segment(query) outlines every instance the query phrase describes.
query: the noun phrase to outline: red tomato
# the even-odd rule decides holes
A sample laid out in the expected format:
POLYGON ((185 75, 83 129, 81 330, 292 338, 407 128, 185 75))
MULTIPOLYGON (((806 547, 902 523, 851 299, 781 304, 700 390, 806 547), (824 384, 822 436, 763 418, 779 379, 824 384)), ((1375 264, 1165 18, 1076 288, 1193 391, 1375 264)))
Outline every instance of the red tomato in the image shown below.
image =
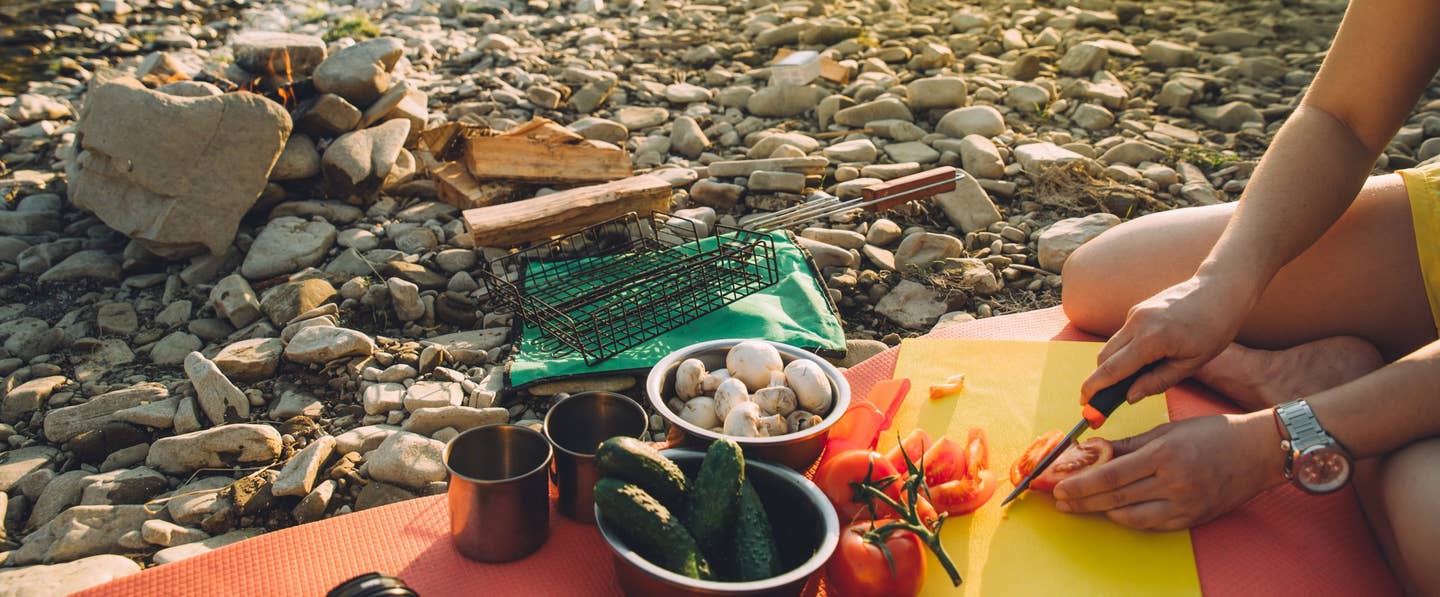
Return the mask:
MULTIPOLYGON (((865 522, 873 519, 902 518, 900 514, 892 507, 876 499, 874 503, 876 516, 872 517, 869 509, 861 505, 851 522, 865 522)), ((938 519, 938 511, 924 495, 917 495, 916 510, 918 516, 922 523, 928 526, 938 519)))
POLYGON ((878 481, 887 477, 898 477, 885 490, 886 494, 897 501, 901 499, 899 476, 882 454, 866 450, 850 450, 826 457, 814 476, 814 482, 830 500, 842 521, 852 520, 863 511, 868 500, 855 501, 856 491, 854 485, 865 481, 869 473, 869 481, 878 481))
POLYGON ((832 427, 828 433, 825 448, 826 454, 836 454, 855 449, 868 449, 874 440, 884 419, 884 413, 874 405, 866 401, 855 401, 832 427))
MULTIPOLYGON (((865 540, 865 533, 873 528, 872 523, 864 522, 851 525, 842 530, 839 546, 827 565, 828 591, 844 597, 907 597, 917 595, 921 589, 925 573, 925 557, 921 541, 915 534, 902 530, 891 531, 882 541, 888 550, 890 558, 876 545, 865 540)), ((875 525, 882 525, 884 521, 876 521, 875 525)))
POLYGON ((935 507, 951 516, 958 516, 971 513, 987 502, 994 494, 998 484, 992 471, 988 470, 980 470, 974 476, 946 482, 936 487, 931 487, 929 491, 935 507))
POLYGON ((963 446, 947 437, 942 437, 931 446, 924 456, 924 469, 927 486, 933 487, 963 477, 966 471, 966 452, 963 446))
POLYGON ((901 443, 889 451, 886 456, 893 468, 898 471, 908 471, 905 460, 906 456, 918 466, 921 462, 922 457, 930 447, 933 442, 929 434, 923 429, 917 428, 910 432, 901 443))
MULTIPOLYGON (((1031 482, 1030 489, 1050 492, 1058 482, 1088 467, 1108 462, 1113 458, 1114 450, 1110 441, 1097 437, 1090 437, 1068 448, 1039 476, 1031 482)), ((1012 483, 1018 485, 1034 468, 1049 450, 1059 441, 1060 437, 1049 440, 1047 435, 1036 440, 1037 445, 1043 439, 1046 443, 1032 461, 1031 452, 1035 451, 1036 444, 1032 444, 1020 461, 1016 462, 1011 471, 1012 483)))
POLYGON ((1011 484, 1017 486, 1022 482, 1024 478, 1055 445, 1063 439, 1063 433, 1058 430, 1052 430, 1036 438, 1026 449, 1022 456, 1014 462, 1009 472, 1011 484))

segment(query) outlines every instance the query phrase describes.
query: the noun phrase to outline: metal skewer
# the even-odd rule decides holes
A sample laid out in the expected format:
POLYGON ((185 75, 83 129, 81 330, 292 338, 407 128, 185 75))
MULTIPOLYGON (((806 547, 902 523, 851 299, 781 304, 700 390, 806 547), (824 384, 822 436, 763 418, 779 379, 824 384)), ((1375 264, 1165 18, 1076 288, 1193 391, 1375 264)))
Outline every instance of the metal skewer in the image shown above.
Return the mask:
POLYGON ((934 169, 863 188, 861 197, 843 201, 834 195, 820 191, 812 192, 804 202, 748 221, 743 225, 748 229, 760 231, 774 230, 811 222, 841 214, 856 209, 869 209, 876 212, 891 209, 905 203, 955 189, 957 182, 966 174, 949 166, 934 169))

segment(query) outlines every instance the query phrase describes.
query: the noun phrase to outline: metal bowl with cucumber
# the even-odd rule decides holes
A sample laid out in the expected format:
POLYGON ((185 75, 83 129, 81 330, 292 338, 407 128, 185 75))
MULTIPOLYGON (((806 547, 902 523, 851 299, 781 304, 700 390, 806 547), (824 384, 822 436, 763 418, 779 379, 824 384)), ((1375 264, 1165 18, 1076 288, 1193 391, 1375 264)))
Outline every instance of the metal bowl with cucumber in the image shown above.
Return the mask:
MULTIPOLYGON (((636 532, 658 532, 655 526, 643 531, 644 524, 633 524, 611 498, 619 496, 597 484, 596 517, 598 529, 612 552, 617 578, 625 594, 633 596, 791 596, 800 594, 813 574, 820 570, 838 547, 840 529, 835 511, 819 488, 799 474, 785 467, 744 459, 742 476, 762 505, 774 543, 772 552, 774 576, 746 581, 701 580, 672 570, 694 571, 696 558, 687 559, 676 554, 696 550, 705 541, 698 531, 693 542, 688 531, 670 529, 680 540, 651 541, 649 550, 642 544, 627 544, 625 537, 637 538, 636 532), (670 569, 640 555, 643 550, 655 559, 672 558, 670 569)), ((650 460, 671 462, 670 473, 660 473, 660 477, 681 475, 693 480, 688 499, 696 500, 704 479, 700 470, 707 454, 687 449, 666 449, 650 460)), ((654 511, 666 512, 655 520, 669 519, 669 509, 654 502, 630 514, 654 517, 654 511)), ((725 521, 738 538, 747 516, 739 505, 733 520, 725 521)), ((623 481, 607 477, 600 482, 620 484, 650 499, 650 495, 623 481)), ((674 505, 675 496, 652 489, 653 493, 674 505)), ((743 555, 738 555, 729 566, 742 566, 743 555)), ((638 466, 633 460, 623 466, 638 466)), ((719 562, 710 567, 718 572, 719 562)), ((644 473, 656 474, 654 468, 644 473)))
MULTIPOLYGON (((814 353, 790 345, 760 340, 723 339, 698 343, 678 350, 665 357, 652 368, 646 380, 646 393, 655 411, 672 424, 672 432, 679 435, 675 444, 700 449, 722 437, 730 438, 742 446, 748 458, 777 462, 799 471, 807 470, 819 457, 830 429, 843 415, 851 401, 849 384, 839 370, 814 353), (824 379, 829 393, 821 398, 829 403, 824 412, 818 412, 803 428, 771 436, 759 437, 726 432, 724 428, 702 426, 672 406, 688 398, 687 406, 698 401, 685 394, 695 391, 686 387, 696 381, 687 368, 708 372, 728 371, 727 362, 733 349, 742 344, 750 346, 763 345, 778 353, 780 374, 797 367, 806 370, 812 379, 824 379)), ((725 389, 723 385, 719 391, 712 390, 717 406, 725 389)), ((798 394, 802 410, 806 399, 803 388, 798 394)), ((747 399, 762 396, 761 390, 747 395, 747 399)))

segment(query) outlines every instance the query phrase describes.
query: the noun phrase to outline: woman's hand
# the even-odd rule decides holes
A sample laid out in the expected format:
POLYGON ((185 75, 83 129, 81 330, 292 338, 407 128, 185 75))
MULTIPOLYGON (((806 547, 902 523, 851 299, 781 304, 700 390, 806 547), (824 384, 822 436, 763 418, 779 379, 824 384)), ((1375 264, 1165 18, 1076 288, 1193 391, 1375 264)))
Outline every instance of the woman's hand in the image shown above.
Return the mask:
POLYGON ((1117 457, 1112 461, 1083 471, 1058 483, 1053 492, 1058 510, 1075 513, 1102 512, 1115 523, 1142 530, 1168 531, 1192 527, 1206 522, 1237 508, 1265 489, 1283 482, 1284 458, 1271 410, 1241 415, 1203 416, 1162 425, 1141 435, 1114 442, 1117 457))
POLYGON ((1244 319, 1258 298, 1259 293, 1225 278, 1206 278, 1197 276, 1163 290, 1131 308, 1124 324, 1103 347, 1097 358, 1098 367, 1081 385, 1082 403, 1087 403, 1095 393, 1120 381, 1148 364, 1160 362, 1155 368, 1138 379, 1126 396, 1130 402, 1162 392, 1190 375, 1225 349, 1235 338, 1244 319))

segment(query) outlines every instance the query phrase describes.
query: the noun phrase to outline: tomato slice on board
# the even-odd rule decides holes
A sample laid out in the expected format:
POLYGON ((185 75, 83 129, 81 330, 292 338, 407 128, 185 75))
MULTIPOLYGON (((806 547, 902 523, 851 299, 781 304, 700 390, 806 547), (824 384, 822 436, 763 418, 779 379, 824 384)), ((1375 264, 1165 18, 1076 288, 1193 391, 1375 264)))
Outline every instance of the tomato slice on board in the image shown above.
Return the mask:
POLYGON ((938 486, 929 488, 930 497, 935 508, 953 517, 971 513, 990 500, 997 488, 998 484, 993 472, 989 470, 979 470, 975 475, 960 479, 949 481, 938 486))
POLYGON ((814 482, 829 499, 843 522, 855 519, 858 514, 866 510, 866 501, 855 501, 855 490, 854 485, 865 481, 868 475, 872 482, 893 476, 898 478, 885 489, 885 494, 897 501, 901 501, 899 474, 882 454, 862 449, 843 451, 826 458, 814 475, 814 482))
MULTIPOLYGON (((1030 489, 1049 492, 1062 480, 1086 468, 1110 461, 1114 454, 1113 444, 1104 438, 1089 437, 1068 448, 1039 476, 1031 482, 1030 489)), ((1033 461, 1026 461, 1031 454, 1029 449, 1026 454, 1011 470, 1012 483, 1018 485, 1034 468, 1043 457, 1059 441, 1058 437, 1053 441, 1049 441, 1045 447, 1033 461)))
POLYGON ((1064 435, 1060 430, 1052 430, 1038 437, 1026 448, 1021 457, 1013 463, 1009 473, 1011 485, 1019 486, 1026 475, 1028 475, 1050 450, 1063 439, 1064 435))
POLYGON ((906 455, 913 462, 919 465, 923 456, 934 442, 929 434, 921 428, 916 428, 907 435, 901 443, 887 452, 886 457, 894 469, 898 471, 908 471, 905 460, 906 455))
POLYGON ((966 452, 964 446, 948 437, 942 437, 934 443, 924 455, 924 471, 927 485, 933 487, 963 477, 966 472, 966 452))
POLYGON ((902 530, 892 531, 883 538, 884 549, 865 540, 864 534, 887 521, 873 522, 862 522, 849 525, 842 530, 838 548, 826 566, 827 588, 833 593, 846 597, 911 597, 918 594, 925 579, 926 555, 920 539, 913 533, 902 530))

